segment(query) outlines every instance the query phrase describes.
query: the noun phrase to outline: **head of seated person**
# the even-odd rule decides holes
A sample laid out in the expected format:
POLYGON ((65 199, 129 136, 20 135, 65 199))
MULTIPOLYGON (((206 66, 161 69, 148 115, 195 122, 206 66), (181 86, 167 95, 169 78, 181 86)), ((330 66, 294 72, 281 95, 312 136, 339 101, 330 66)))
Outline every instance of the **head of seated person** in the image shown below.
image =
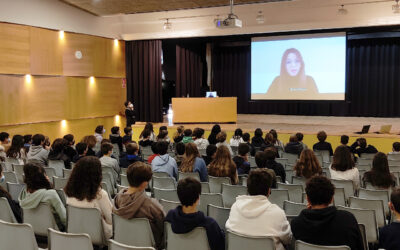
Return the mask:
POLYGON ((318 131, 317 138, 319 142, 325 142, 327 138, 327 135, 325 131, 320 131, 319 133, 318 131))
POLYGON ((295 134, 298 140, 298 142, 302 142, 304 137, 303 133, 298 132, 298 133, 295 134))
POLYGON ((129 185, 129 189, 128 189, 127 193, 131 194, 144 191, 148 185, 148 184, 152 177, 152 171, 151 166, 145 163, 141 162, 135 162, 128 167, 127 172, 127 177, 129 185))
POLYGON ((292 143, 298 143, 298 139, 296 135, 291 135, 289 139, 289 142, 292 143))
POLYGON ((113 151, 113 145, 109 143, 103 143, 101 146, 101 152, 103 156, 107 156, 110 157, 113 151))
POLYGON ((193 135, 195 139, 201 139, 203 137, 204 133, 204 129, 200 128, 195 128, 193 131, 193 135))
POLYGON ((248 144, 244 143, 240 143, 238 147, 238 155, 243 158, 245 158, 247 160, 249 152, 250 152, 250 148, 248 144))
POLYGON ((185 154, 185 144, 181 142, 180 142, 176 144, 175 149, 176 150, 176 154, 181 156, 185 154))
POLYGON ((394 142, 392 146, 392 148, 393 152, 397 152, 400 153, 400 142, 394 142))
POLYGON ((35 134, 32 138, 32 145, 35 146, 42 146, 44 144, 45 140, 45 136, 41 134, 35 134))
POLYGON ((160 155, 166 155, 168 152, 169 143, 164 141, 161 141, 157 142, 155 147, 156 149, 156 153, 160 155))
POLYGON ((397 187, 393 189, 391 195, 389 205, 390 210, 391 210, 397 219, 397 221, 399 220, 400 216, 400 188, 398 187, 397 187))
POLYGON ((197 212, 197 207, 199 203, 200 199, 201 189, 201 183, 197 180, 191 177, 186 177, 188 178, 182 179, 178 182, 177 189, 177 194, 182 206, 182 212, 186 214, 189 214, 197 212))
POLYGON ((76 149, 76 150, 78 154, 78 155, 82 156, 86 155, 88 149, 88 145, 86 143, 82 142, 78 143, 77 142, 76 149))
POLYGON ((251 171, 247 180, 247 189, 250 196, 255 196, 260 195, 268 197, 270 195, 271 191, 271 187, 273 182, 273 178, 270 173, 270 172, 265 169, 256 169, 251 171))
POLYGON ((255 154, 255 161, 258 168, 265 168, 266 166, 266 165, 267 160, 266 153, 262 151, 260 151, 255 154))
POLYGON ((137 144, 132 142, 130 144, 129 142, 126 146, 126 154, 129 155, 137 155, 138 153, 139 148, 137 144))
POLYGON ((250 141, 250 134, 248 133, 244 133, 242 137, 243 141, 247 143, 251 142, 250 141))
POLYGON ((269 147, 264 150, 265 156, 267 161, 274 161, 276 159, 277 155, 277 150, 273 147, 269 147))
POLYGON ((185 129, 184 132, 184 136, 187 137, 191 137, 192 135, 192 130, 190 129, 185 129))
POLYGON ((151 131, 149 129, 145 129, 142 134, 142 139, 143 141, 148 140, 150 139, 151 131))
MULTIPOLYGON (((67 134, 66 136, 65 134, 63 138, 68 142, 68 146, 73 146, 75 144, 74 135, 70 134, 67 134)), ((24 139, 25 141, 25 138, 24 139)), ((29 141, 28 142, 29 144, 29 141)))
POLYGON ((254 137, 258 138, 258 137, 262 138, 263 134, 263 132, 261 128, 257 128, 254 133, 254 137))
POLYGON ((40 189, 51 189, 52 187, 50 182, 43 167, 41 165, 34 163, 29 163, 25 164, 23 169, 24 173, 24 183, 26 184, 26 188, 27 192, 32 193, 40 189))
POLYGON ((341 145, 336 148, 333 156, 333 160, 331 166, 332 169, 337 171, 341 171, 343 172, 352 169, 355 165, 353 160, 349 149, 345 146, 341 145))
POLYGON ((316 175, 311 178, 307 181, 306 188, 307 201, 308 205, 307 205, 309 209, 320 209, 327 208, 333 201, 334 192, 335 187, 334 186, 329 179, 324 176, 320 175, 316 175))
POLYGON ((120 128, 117 126, 115 126, 111 128, 111 133, 114 135, 119 136, 120 134, 120 128))
POLYGON ((345 135, 342 135, 341 138, 341 144, 343 145, 347 145, 349 141, 349 136, 345 135))
POLYGON ((216 137, 217 141, 220 143, 224 143, 226 141, 227 135, 225 131, 222 131, 218 133, 216 137))

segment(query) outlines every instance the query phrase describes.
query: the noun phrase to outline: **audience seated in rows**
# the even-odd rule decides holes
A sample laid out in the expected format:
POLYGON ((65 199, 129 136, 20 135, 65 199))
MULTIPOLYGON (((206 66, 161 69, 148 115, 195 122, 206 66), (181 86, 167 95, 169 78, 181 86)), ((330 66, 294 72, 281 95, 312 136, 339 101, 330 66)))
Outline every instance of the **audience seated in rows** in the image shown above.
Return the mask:
POLYGON ((101 166, 107 167, 111 167, 114 171, 113 172, 113 176, 114 180, 117 180, 120 173, 120 166, 117 160, 111 157, 113 150, 113 145, 109 143, 103 143, 101 146, 101 151, 103 156, 100 158, 101 166))
POLYGON ((68 156, 71 161, 72 161, 77 153, 74 147, 75 142, 74 137, 74 135, 70 134, 68 134, 63 137, 67 142, 67 144, 64 149, 64 153, 68 156))
POLYGON ((250 172, 247 182, 248 195, 241 195, 236 198, 236 202, 232 205, 229 217, 226 223, 226 229, 247 236, 273 236, 277 250, 285 250, 284 245, 291 243, 292 235, 290 227, 284 211, 275 204, 273 204, 267 199, 271 192, 272 177, 268 172, 263 169, 258 169, 250 172))
POLYGON ((151 135, 151 131, 147 129, 146 129, 142 132, 141 137, 141 139, 139 141, 139 145, 142 147, 147 147, 152 145, 153 143, 154 142, 150 139, 151 135))
POLYGON ((183 172, 195 172, 199 173, 200 178, 201 182, 207 182, 208 180, 208 176, 207 169, 206 165, 204 161, 200 156, 199 152, 196 146, 196 144, 192 143, 187 143, 185 146, 185 156, 181 163, 180 167, 180 171, 183 172))
POLYGON ((82 142, 81 142, 77 144, 76 147, 77 154, 74 157, 72 161, 73 162, 75 163, 85 156, 86 156, 87 150, 88 152, 88 147, 86 143, 82 142))
POLYGON ((208 165, 208 173, 210 176, 219 177, 228 177, 231 179, 231 183, 233 184, 237 184, 238 182, 238 175, 236 167, 236 165, 233 161, 230 154, 229 150, 225 145, 221 145, 221 146, 217 148, 215 159, 208 165))
POLYGON ((184 132, 184 136, 182 140, 182 143, 186 144, 187 143, 193 142, 192 134, 192 130, 190 129, 185 129, 184 132))
POLYGON ((125 127, 124 130, 124 134, 125 134, 122 139, 124 145, 126 143, 130 143, 132 142, 132 138, 133 132, 131 127, 125 127))
POLYGON ((399 238, 400 232, 400 188, 396 188, 392 191, 390 199, 389 207, 392 212, 394 219, 392 223, 384 227, 379 230, 379 249, 393 250, 400 249, 400 236, 399 238))
POLYGON ((218 147, 223 145, 227 147, 229 151, 231 156, 233 157, 233 151, 231 147, 226 141, 227 135, 225 131, 221 131, 217 136, 216 138, 218 142, 216 145, 218 147))
POLYGON ((383 152, 379 152, 374 156, 372 164, 372 168, 371 170, 364 173, 363 179, 362 179, 364 183, 368 182, 369 183, 376 188, 381 189, 386 189, 394 187, 396 184, 395 177, 390 171, 388 161, 386 154, 382 153, 383 152))
POLYGON ((319 142, 313 145, 313 150, 316 151, 328 151, 331 157, 333 154, 333 150, 331 144, 328 142, 326 142, 327 136, 327 135, 325 131, 321 131, 317 133, 317 138, 319 142))
POLYGON ((238 147, 238 156, 237 154, 234 158, 233 156, 233 160, 236 165, 237 171, 239 175, 249 174, 250 168, 250 164, 248 160, 250 148, 247 144, 243 143, 240 143, 238 147))
POLYGON ((207 146, 206 150, 206 154, 207 155, 203 156, 204 161, 205 161, 207 167, 215 158, 217 149, 216 145, 212 144, 211 144, 207 146))
POLYGON ((242 129, 238 128, 234 131, 234 134, 232 138, 230 140, 230 146, 233 146, 238 147, 240 143, 244 143, 242 136, 243 136, 243 132, 242 129))
POLYGON ((169 211, 165 219, 167 222, 171 223, 172 231, 176 234, 184 234, 190 232, 197 227, 201 227, 205 228, 209 245, 211 250, 225 250, 225 236, 218 224, 213 218, 205 216, 202 212, 197 209, 200 200, 201 188, 201 183, 193 178, 189 177, 179 181, 177 187, 177 192, 181 205, 174 209, 169 211))
POLYGON ((362 154, 374 154, 378 152, 376 148, 375 147, 371 145, 367 145, 367 142, 365 138, 358 138, 351 146, 352 153, 356 154, 360 157, 362 157, 362 154))
POLYGON ((184 133, 184 126, 178 126, 173 138, 174 142, 175 143, 177 143, 181 142, 184 136, 183 131, 184 133))
POLYGON ((260 151, 256 153, 255 157, 255 161, 258 169, 263 169, 271 175, 272 179, 271 189, 272 188, 277 188, 277 183, 275 171, 271 169, 268 169, 266 166, 268 160, 267 159, 267 155, 264 151, 260 151))
POLYGON ((216 145, 218 142, 216 137, 221 131, 220 125, 217 124, 213 126, 210 134, 208 138, 209 145, 210 144, 216 145))
MULTIPOLYGON (((0 197, 2 198, 6 198, 15 217, 18 223, 22 223, 22 216, 21 209, 18 204, 14 201, 12 199, 9 193, 0 185, 0 197)), ((5 180, 5 176, 3 174, 3 170, 0 166, 0 183, 3 184, 4 184, 5 180)))
POLYGON ((285 183, 286 179, 286 174, 284 166, 282 164, 275 161, 277 153, 275 148, 267 148, 264 152, 266 159, 265 167, 274 171, 276 175, 276 176, 280 176, 283 183, 285 183))
POLYGON ((170 141, 170 139, 168 135, 168 130, 166 126, 161 126, 159 129, 159 133, 156 138, 156 141, 165 141, 169 143, 170 141))
POLYGON ((42 165, 42 166, 46 166, 48 162, 49 147, 45 146, 44 147, 45 141, 45 136, 41 134, 35 134, 32 139, 32 145, 27 155, 27 160, 36 162, 42 165))
POLYGON ((169 143, 162 141, 156 143, 157 153, 160 154, 156 156, 151 163, 153 173, 154 172, 164 172, 169 174, 169 176, 175 178, 177 181, 178 173, 177 164, 174 158, 169 155, 168 152, 169 143))
POLYGON ((59 139, 54 140, 52 145, 48 156, 48 160, 60 160, 64 162, 64 166, 66 169, 70 169, 71 167, 71 160, 67 154, 65 154, 65 148, 67 147, 68 143, 65 139, 57 138, 59 139))
POLYGON ((126 154, 120 157, 119 164, 121 168, 127 168, 132 164, 139 161, 142 161, 142 159, 138 156, 139 148, 137 144, 132 142, 126 145, 126 154))
POLYGON ((209 144, 208 140, 204 138, 204 133, 205 133, 204 129, 200 128, 195 128, 193 131, 193 137, 194 142, 199 150, 205 150, 209 144))
POLYGON ((129 220, 135 218, 145 218, 149 219, 150 224, 158 250, 162 248, 163 244, 164 220, 165 215, 162 207, 156 199, 151 198, 146 195, 145 190, 152 177, 152 171, 150 166, 142 162, 135 162, 127 168, 127 178, 130 186, 121 190, 115 197, 114 202, 113 212, 117 215, 129 220))
POLYGON ((96 152, 94 151, 97 141, 96 142, 96 137, 92 135, 88 135, 90 136, 84 136, 82 140, 80 141, 86 143, 87 147, 86 157, 87 156, 96 156, 96 152))
POLYGON ((26 186, 22 191, 19 196, 18 200, 21 208, 26 209, 34 209, 39 206, 40 203, 47 203, 51 208, 53 212, 54 218, 60 230, 64 230, 66 223, 66 210, 57 192, 53 189, 48 177, 47 176, 44 169, 40 164, 34 163, 26 163, 23 168, 24 174, 24 182, 26 186))
POLYGON ((302 145, 303 149, 308 149, 307 145, 303 142, 304 135, 302 134, 304 133, 299 133, 301 132, 297 133, 296 132, 296 136, 297 138, 299 143, 302 145))
POLYGON ((67 197, 67 205, 82 208, 97 208, 101 212, 104 234, 107 238, 111 238, 112 234, 112 204, 106 191, 101 188, 102 174, 101 162, 97 157, 87 156, 79 160, 75 165, 69 178, 66 186, 64 190, 67 197))
POLYGON ((18 159, 18 161, 21 163, 19 164, 24 164, 24 160, 27 158, 25 149, 24 144, 24 139, 22 135, 14 135, 12 139, 11 145, 7 151, 6 154, 7 157, 18 159))
POLYGON ((354 250, 363 250, 363 241, 356 218, 350 212, 339 210, 334 206, 330 206, 333 202, 335 187, 327 177, 317 175, 308 180, 306 186, 307 204, 307 209, 305 209, 295 218, 291 222, 291 227, 294 238, 311 244, 333 246, 345 245, 354 250))
POLYGON ((390 155, 392 154, 392 155, 396 154, 400 154, 400 142, 394 142, 392 145, 392 152, 387 153, 390 155))
POLYGON ((322 168, 313 151, 309 149, 306 149, 301 152, 299 160, 297 162, 294 167, 295 176, 302 177, 308 179, 313 176, 322 174, 322 168))
POLYGON ((355 189, 358 189, 360 185, 359 172, 355 165, 350 152, 346 146, 341 146, 337 147, 333 156, 333 160, 329 170, 332 179, 343 180, 352 180, 354 185, 355 189))
POLYGON ((297 138, 296 135, 291 135, 289 141, 289 143, 287 143, 284 149, 285 152, 287 153, 300 155, 303 149, 302 145, 299 143, 297 138))

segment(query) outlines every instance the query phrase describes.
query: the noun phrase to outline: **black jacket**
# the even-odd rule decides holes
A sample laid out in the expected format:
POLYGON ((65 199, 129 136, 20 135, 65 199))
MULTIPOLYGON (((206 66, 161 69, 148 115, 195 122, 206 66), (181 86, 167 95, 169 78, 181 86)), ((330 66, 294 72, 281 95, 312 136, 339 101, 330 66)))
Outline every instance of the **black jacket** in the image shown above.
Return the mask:
POLYGON ((89 146, 86 154, 86 156, 96 156, 96 154, 94 150, 91 148, 89 146))
POLYGON ((70 159, 72 160, 77 154, 76 150, 72 147, 71 146, 67 146, 64 148, 64 152, 69 158, 70 159))
POLYGON ((118 144, 118 146, 120 154, 123 152, 122 139, 123 138, 119 135, 114 134, 110 134, 109 138, 111 142, 111 144, 118 144))
POLYGON ((207 156, 202 156, 202 157, 205 162, 207 167, 210 163, 211 163, 213 159, 211 157, 207 156))
MULTIPOLYGON (((283 183, 285 183, 286 179, 286 173, 284 168, 282 164, 279 163, 274 160, 267 160, 266 164, 266 168, 273 170, 275 172, 276 176, 280 176, 282 180, 283 183)), ((291 181, 290 179, 289 181, 291 181)))
POLYGON ((284 151, 287 153, 300 155, 303 149, 303 146, 298 142, 290 142, 285 146, 284 151))
POLYGON ((19 205, 11 199, 11 198, 8 193, 5 192, 5 190, 0 189, 0 197, 5 197, 7 200, 14 215, 18 223, 22 223, 21 209, 19 205))
POLYGON ((363 250, 363 242, 356 218, 350 212, 339 210, 334 206, 321 209, 304 209, 298 217, 294 218, 291 222, 291 228, 294 238, 311 244, 331 246, 345 245, 349 246, 352 250, 363 250))
POLYGON ((364 148, 360 147, 359 146, 357 141, 355 141, 351 146, 351 152, 358 155, 360 158, 362 154, 373 154, 378 152, 378 151, 374 146, 370 145, 364 148))
POLYGON ((313 145, 313 150, 316 151, 316 150, 319 151, 329 151, 331 157, 333 154, 333 150, 331 144, 328 142, 319 142, 313 145))
POLYGON ((239 156, 235 156, 233 159, 236 165, 238 174, 241 175, 245 174, 249 174, 250 170, 250 163, 246 161, 241 157, 239 156))
POLYGON ((125 108, 125 112, 127 127, 129 127, 134 124, 135 124, 136 120, 136 112, 135 110, 131 110, 127 108, 126 110, 125 108))
POLYGON ((48 158, 50 160, 62 160, 66 169, 70 169, 71 167, 71 159, 65 153, 61 152, 62 153, 57 153, 51 150, 49 153, 48 158))
POLYGON ((391 224, 384 227, 379 230, 379 248, 385 249, 388 250, 396 250, 400 249, 400 236, 399 238, 400 232, 400 222, 394 221, 396 222, 391 223, 391 224))
POLYGON ((263 147, 265 147, 265 142, 263 138, 261 137, 253 137, 251 141, 251 145, 256 148, 260 148, 261 149, 263 147))
POLYGON ((153 141, 149 140, 140 140, 139 143, 140 146, 143 147, 147 147, 152 145, 153 143, 153 141))
POLYGON ((123 168, 127 168, 132 164, 138 161, 142 161, 142 160, 139 156, 135 155, 125 155, 122 157, 120 157, 119 162, 120 167, 123 168))
POLYGON ((178 207, 174 209, 169 211, 165 219, 167 222, 171 223, 172 231, 177 234, 183 234, 187 233, 191 231, 197 227, 204 227, 206 230, 209 245, 212 250, 225 250, 225 237, 224 233, 220 228, 216 221, 213 218, 205 216, 201 211, 191 214, 186 214, 182 212, 182 206, 178 206, 178 207))
POLYGON ((216 138, 216 134, 212 133, 211 133, 208 138, 209 144, 210 144, 214 145, 218 143, 217 139, 216 138))

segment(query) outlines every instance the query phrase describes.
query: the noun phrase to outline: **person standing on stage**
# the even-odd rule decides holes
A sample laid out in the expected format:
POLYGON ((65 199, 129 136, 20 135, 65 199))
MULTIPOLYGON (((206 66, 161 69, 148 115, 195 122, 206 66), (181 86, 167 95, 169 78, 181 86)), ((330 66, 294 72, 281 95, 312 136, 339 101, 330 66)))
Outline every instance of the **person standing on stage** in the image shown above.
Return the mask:
POLYGON ((131 125, 134 125, 136 121, 136 112, 133 105, 130 101, 126 101, 125 104, 126 110, 125 108, 126 123, 127 123, 126 127, 131 127, 131 125))

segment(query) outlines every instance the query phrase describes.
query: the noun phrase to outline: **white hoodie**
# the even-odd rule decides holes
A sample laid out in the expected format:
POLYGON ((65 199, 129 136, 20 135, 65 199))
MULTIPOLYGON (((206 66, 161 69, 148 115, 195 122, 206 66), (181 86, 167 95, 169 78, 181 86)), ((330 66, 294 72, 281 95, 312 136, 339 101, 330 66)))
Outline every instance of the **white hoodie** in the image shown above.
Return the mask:
POLYGON ((226 229, 248 236, 273 236, 277 250, 285 250, 283 244, 289 244, 292 238, 292 234, 289 223, 283 210, 276 205, 269 202, 266 196, 259 195, 255 196, 244 195, 236 197, 236 202, 232 205, 229 217, 226 223, 226 229))

